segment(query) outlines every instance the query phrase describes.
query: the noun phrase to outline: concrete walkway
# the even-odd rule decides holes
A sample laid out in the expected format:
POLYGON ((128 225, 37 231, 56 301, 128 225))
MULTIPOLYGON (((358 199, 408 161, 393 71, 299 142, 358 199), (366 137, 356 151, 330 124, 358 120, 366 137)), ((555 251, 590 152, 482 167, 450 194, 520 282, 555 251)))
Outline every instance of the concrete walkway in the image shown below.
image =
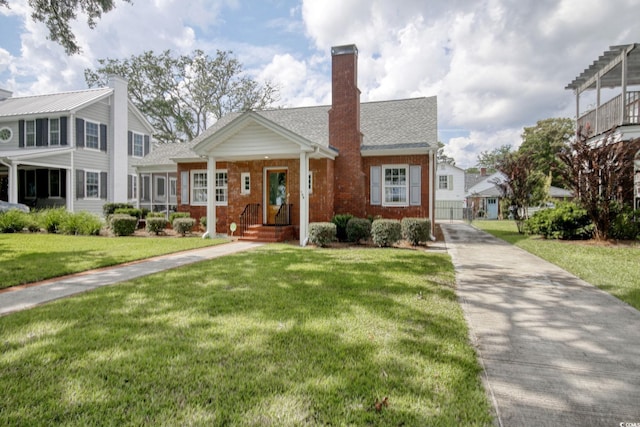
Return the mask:
POLYGON ((264 244, 242 241, 234 242, 176 253, 106 268, 98 269, 33 284, 6 289, 0 292, 0 316, 16 311, 26 309, 47 302, 100 287, 117 283, 198 262, 254 248, 264 244))
POLYGON ((471 337, 484 369, 484 385, 493 404, 498 426, 599 426, 640 425, 640 312, 606 293, 579 279, 556 266, 463 223, 441 224, 449 252, 455 265, 459 296, 470 330, 471 337))

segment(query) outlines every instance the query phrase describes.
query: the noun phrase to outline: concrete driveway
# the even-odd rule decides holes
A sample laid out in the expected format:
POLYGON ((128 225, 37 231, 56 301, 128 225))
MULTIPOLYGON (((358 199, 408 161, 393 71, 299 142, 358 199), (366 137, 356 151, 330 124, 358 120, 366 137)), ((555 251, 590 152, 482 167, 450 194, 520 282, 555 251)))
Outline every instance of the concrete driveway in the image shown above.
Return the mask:
POLYGON ((494 407, 497 425, 505 426, 640 426, 640 312, 610 295, 579 279, 558 267, 464 223, 441 224, 446 241, 446 245, 455 265, 459 297, 470 329, 471 338, 485 371, 483 382, 494 407))

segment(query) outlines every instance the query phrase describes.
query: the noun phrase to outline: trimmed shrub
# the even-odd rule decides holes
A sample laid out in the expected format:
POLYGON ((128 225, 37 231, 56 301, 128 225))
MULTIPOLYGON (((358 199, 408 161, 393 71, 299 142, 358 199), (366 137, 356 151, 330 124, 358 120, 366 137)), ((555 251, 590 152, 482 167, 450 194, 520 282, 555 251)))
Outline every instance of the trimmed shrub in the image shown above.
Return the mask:
POLYGON ((135 231, 137 224, 138 220, 134 217, 129 215, 118 214, 114 214, 111 218, 110 225, 111 229, 115 235, 120 236, 128 236, 132 235, 135 231))
POLYGON ((194 218, 182 217, 178 217, 173 220, 172 226, 175 231, 179 233, 183 236, 187 233, 191 232, 191 231, 194 226, 196 221, 194 218))
POLYGON ((166 227, 168 222, 164 216, 160 217, 151 217, 147 216, 146 221, 146 230, 151 233, 152 232, 157 235, 161 232, 163 232, 166 227))
POLYGON ((119 208, 115 209, 114 214, 123 214, 133 216, 137 218, 137 219, 141 219, 142 217, 142 210, 137 208, 119 208))
POLYGON ((38 221, 41 227, 49 233, 58 233, 60 229, 61 225, 69 214, 65 208, 54 208, 41 211, 38 216, 38 221))
POLYGON ((401 231, 403 239, 407 240, 411 245, 416 246, 421 242, 427 242, 430 236, 431 226, 430 220, 426 218, 412 218, 408 217, 401 220, 401 231))
POLYGON ((339 241, 346 241, 347 239, 346 227, 350 219, 352 219, 354 216, 350 214, 338 214, 333 216, 331 222, 336 225, 336 236, 339 241))
POLYGON ((190 213, 188 212, 173 212, 169 214, 169 221, 172 225, 173 224, 175 219, 180 218, 190 218, 190 213))
POLYGON ((102 221, 95 215, 88 212, 79 212, 77 213, 71 213, 67 215, 60 225, 60 232, 72 235, 99 235, 102 225, 102 221))
POLYGON ((537 234, 547 238, 566 240, 588 239, 592 237, 593 227, 585 209, 581 208, 576 204, 572 202, 560 203, 554 208, 541 210, 537 212, 530 218, 525 221, 525 231, 531 234, 537 234))
POLYGON ((149 212, 146 214, 146 218, 166 218, 166 217, 165 213, 161 212, 149 212))
POLYGON ((32 221, 28 213, 21 211, 17 209, 10 209, 10 210, 0 213, 0 232, 5 233, 10 233, 21 232, 30 225, 32 221))
POLYGON ((620 240, 631 240, 640 239, 640 209, 634 210, 629 207, 624 207, 615 217, 610 227, 609 233, 610 237, 620 240))
POLYGON ((402 235, 401 230, 401 224, 399 220, 385 219, 379 219, 372 222, 371 234, 373 243, 380 247, 389 247, 401 240, 402 235))
POLYGON ((347 241, 354 243, 358 243, 362 240, 368 240, 371 235, 371 222, 367 219, 354 217, 348 221, 347 225, 346 230, 347 241))
POLYGON ((109 216, 114 214, 116 209, 133 209, 134 207, 132 204, 128 203, 107 203, 103 205, 103 211, 105 218, 109 216))
POLYGON ((334 223, 324 222, 318 222, 314 223, 309 223, 309 242, 318 246, 323 247, 336 240, 336 226, 334 223))
POLYGON ((208 217, 205 216, 201 217, 199 221, 200 221, 201 226, 205 229, 206 229, 207 223, 207 218, 208 217))

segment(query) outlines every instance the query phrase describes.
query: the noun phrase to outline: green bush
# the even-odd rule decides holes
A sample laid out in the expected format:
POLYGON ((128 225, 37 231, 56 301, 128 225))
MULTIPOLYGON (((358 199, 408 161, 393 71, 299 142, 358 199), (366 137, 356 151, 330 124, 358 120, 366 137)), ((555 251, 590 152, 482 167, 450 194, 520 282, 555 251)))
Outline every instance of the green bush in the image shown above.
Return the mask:
POLYGON ((190 213, 188 212, 173 212, 169 214, 169 221, 172 225, 173 224, 175 219, 180 218, 190 218, 190 213))
POLYGON ((391 246, 401 240, 402 233, 401 232, 401 224, 399 220, 383 219, 379 219, 372 222, 371 234, 373 243, 380 247, 386 247, 391 246))
POLYGON ((54 208, 50 209, 46 209, 38 213, 38 221, 41 227, 49 233, 58 233, 60 229, 61 225, 69 214, 65 208, 54 208))
POLYGON ((65 234, 74 235, 99 235, 102 225, 102 221, 95 215, 88 212, 79 212, 75 213, 71 213, 67 215, 60 225, 59 231, 65 234))
POLYGON ((349 220, 353 218, 354 216, 350 214, 338 214, 333 216, 331 222, 336 225, 336 236, 339 241, 347 241, 347 234, 346 230, 349 220))
POLYGON ((120 236, 130 236, 135 232, 137 225, 138 220, 134 217, 129 215, 118 214, 114 214, 111 218, 110 225, 111 229, 115 235, 120 236))
POLYGON ((173 220, 172 225, 173 229, 177 232, 185 236, 185 234, 190 232, 196 222, 194 218, 182 217, 178 217, 173 220))
POLYGON ((431 225, 430 220, 426 218, 412 218, 408 217, 401 220, 401 231, 403 239, 407 240, 411 245, 416 246, 421 242, 426 242, 430 239, 431 225))
POLYGON ((10 233, 21 232, 31 224, 32 220, 28 213, 15 209, 11 209, 7 211, 0 213, 0 232, 5 233, 10 233))
POLYGON ((631 240, 640 239, 640 209, 634 210, 629 207, 621 208, 615 217, 610 227, 609 234, 612 238, 620 240, 631 240))
POLYGON ((146 218, 166 218, 166 217, 165 213, 161 212, 148 212, 146 216, 146 218))
POLYGON ((347 225, 346 230, 347 241, 354 243, 358 243, 362 240, 368 240, 371 235, 371 222, 367 219, 354 217, 348 221, 347 225))
POLYGON ((109 216, 114 214, 116 209, 133 209, 134 207, 132 204, 128 203, 107 203, 103 205, 103 211, 105 218, 109 216))
POLYGON ((530 218, 525 221, 525 231, 531 234, 537 234, 547 238, 566 240, 588 239, 592 237, 593 227, 585 209, 572 202, 560 203, 554 208, 544 209, 537 212, 530 218))
POLYGON ((142 217, 142 210, 137 208, 119 208, 115 209, 114 214, 123 214, 133 216, 137 218, 137 219, 141 219, 142 217))
POLYGON ((201 226, 206 229, 207 223, 207 218, 208 217, 204 216, 202 217, 201 217, 199 221, 200 221, 201 226))
POLYGON ((164 215, 161 217, 151 217, 147 216, 146 221, 146 230, 151 233, 152 232, 157 235, 165 229, 168 223, 164 215))
POLYGON ((309 243, 317 245, 323 247, 336 240, 336 226, 334 223, 324 222, 318 222, 314 223, 309 223, 309 243))

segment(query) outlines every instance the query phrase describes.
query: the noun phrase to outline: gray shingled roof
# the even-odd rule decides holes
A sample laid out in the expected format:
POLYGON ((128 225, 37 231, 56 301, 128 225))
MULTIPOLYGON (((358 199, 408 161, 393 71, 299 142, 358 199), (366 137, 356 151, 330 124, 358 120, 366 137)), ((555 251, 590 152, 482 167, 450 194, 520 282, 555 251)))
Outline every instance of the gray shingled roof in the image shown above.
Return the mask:
POLYGON ((27 115, 47 114, 63 112, 70 112, 82 107, 94 101, 112 94, 113 88, 100 88, 86 90, 33 96, 17 97, 12 97, 0 102, 0 118, 27 115))
MULTIPOLYGON (((362 149, 405 148, 427 147, 431 144, 437 144, 437 101, 435 97, 361 103, 361 130, 363 134, 362 149)), ((328 126, 328 113, 331 107, 327 105, 323 106, 291 108, 255 111, 256 113, 306 139, 326 147, 329 147, 328 126)), ((197 144, 220 130, 243 113, 231 113, 220 119, 196 138, 188 143, 167 144, 156 145, 150 154, 138 162, 139 166, 170 164, 172 159, 199 157, 191 149, 197 144)))

